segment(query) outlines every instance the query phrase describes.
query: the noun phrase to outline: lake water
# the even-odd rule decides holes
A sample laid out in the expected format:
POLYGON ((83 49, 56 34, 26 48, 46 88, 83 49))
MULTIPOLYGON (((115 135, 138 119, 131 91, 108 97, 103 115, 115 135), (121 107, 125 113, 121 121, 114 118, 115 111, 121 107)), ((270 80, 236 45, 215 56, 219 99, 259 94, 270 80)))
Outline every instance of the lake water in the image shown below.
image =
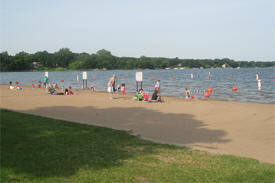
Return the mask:
MULTIPOLYGON (((216 100, 223 100, 247 102, 266 103, 275 103, 274 91, 275 87, 275 69, 267 68, 262 68, 244 69, 189 69, 151 70, 127 70, 87 71, 88 79, 88 86, 93 85, 95 86, 97 90, 106 91, 108 79, 115 73, 117 76, 116 84, 126 83, 126 92, 135 92, 136 88, 135 73, 137 72, 143 72, 143 89, 151 95, 153 91, 156 80, 161 80, 161 95, 166 96, 185 97, 185 88, 188 88, 195 99, 200 98, 202 99, 205 90, 212 87, 212 93, 209 99, 216 100), (258 74, 262 82, 262 87, 261 91, 258 91, 258 84, 256 80, 256 74, 258 74), (237 87, 237 91, 233 93, 232 89, 233 85, 237 87), (193 73, 193 79, 189 76, 193 73), (229 76, 232 80, 227 80, 229 76), (210 76, 208 81, 206 78, 210 76)), ((38 81, 44 76, 44 72, 0 72, 0 84, 8 84, 9 81, 19 81, 21 85, 29 85, 33 82, 37 85, 38 81)), ((82 71, 70 71, 62 72, 49 72, 49 82, 57 82, 59 86, 62 84, 61 80, 64 80, 65 87, 71 85, 73 89, 78 89, 82 88, 82 71), (80 82, 77 81, 77 75, 80 75, 80 82)))

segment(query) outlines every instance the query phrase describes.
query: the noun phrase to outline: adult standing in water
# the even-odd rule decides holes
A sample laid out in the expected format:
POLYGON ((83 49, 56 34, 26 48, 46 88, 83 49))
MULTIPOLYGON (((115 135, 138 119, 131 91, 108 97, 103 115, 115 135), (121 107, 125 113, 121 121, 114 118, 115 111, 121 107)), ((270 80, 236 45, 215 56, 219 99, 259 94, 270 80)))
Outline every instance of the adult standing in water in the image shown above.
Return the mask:
POLYGON ((115 84, 116 74, 113 75, 113 76, 109 78, 108 85, 108 89, 107 90, 109 94, 109 98, 112 99, 112 95, 114 91, 115 84))

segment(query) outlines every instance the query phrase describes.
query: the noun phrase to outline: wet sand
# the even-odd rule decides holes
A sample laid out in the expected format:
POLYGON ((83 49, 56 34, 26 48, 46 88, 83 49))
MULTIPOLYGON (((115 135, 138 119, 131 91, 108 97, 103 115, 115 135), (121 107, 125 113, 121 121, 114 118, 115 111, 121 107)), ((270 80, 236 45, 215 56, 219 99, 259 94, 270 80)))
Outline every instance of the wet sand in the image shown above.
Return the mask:
POLYGON ((24 86, 22 91, 9 90, 7 85, 0 85, 0 97, 1 95, 0 107, 16 111, 66 120, 93 125, 108 127, 110 128, 130 131, 133 135, 137 135, 144 139, 149 139, 156 142, 174 144, 207 151, 211 153, 226 154, 230 154, 243 157, 253 158, 263 162, 275 163, 275 145, 274 141, 275 117, 275 104, 268 104, 246 103, 225 101, 199 100, 187 101, 181 98, 164 97, 165 103, 152 103, 132 101, 132 95, 120 96, 122 95, 113 95, 120 98, 110 100, 107 93, 102 92, 80 91, 76 91, 74 96, 66 96, 50 95, 46 93, 44 88, 34 88, 24 86))

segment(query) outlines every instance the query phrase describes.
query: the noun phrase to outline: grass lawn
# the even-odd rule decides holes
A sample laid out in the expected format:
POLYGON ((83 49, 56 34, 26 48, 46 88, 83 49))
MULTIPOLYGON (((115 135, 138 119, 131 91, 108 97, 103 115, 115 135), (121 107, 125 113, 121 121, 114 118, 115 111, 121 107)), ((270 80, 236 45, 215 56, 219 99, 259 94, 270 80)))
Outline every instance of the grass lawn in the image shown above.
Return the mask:
POLYGON ((170 145, 159 144, 137 138, 137 137, 129 135, 125 132, 111 129, 80 124, 59 120, 24 114, 1 109, 1 182, 33 182, 37 183, 74 182, 93 182, 97 183, 104 182, 156 182, 160 183, 193 182, 247 182, 251 183, 258 182, 275 182, 275 165, 266 163, 260 163, 256 160, 247 158, 243 158, 227 155, 212 155, 208 153, 170 145))

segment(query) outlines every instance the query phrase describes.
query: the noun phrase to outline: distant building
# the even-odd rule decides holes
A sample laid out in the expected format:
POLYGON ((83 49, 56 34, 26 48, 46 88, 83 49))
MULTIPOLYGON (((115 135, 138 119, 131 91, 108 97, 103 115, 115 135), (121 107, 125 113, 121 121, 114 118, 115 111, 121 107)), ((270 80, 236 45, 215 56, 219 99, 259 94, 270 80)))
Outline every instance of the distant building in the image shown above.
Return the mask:
POLYGON ((33 68, 36 68, 40 67, 40 62, 32 62, 33 68))
POLYGON ((226 68, 226 64, 224 64, 223 63, 222 68, 226 68))

